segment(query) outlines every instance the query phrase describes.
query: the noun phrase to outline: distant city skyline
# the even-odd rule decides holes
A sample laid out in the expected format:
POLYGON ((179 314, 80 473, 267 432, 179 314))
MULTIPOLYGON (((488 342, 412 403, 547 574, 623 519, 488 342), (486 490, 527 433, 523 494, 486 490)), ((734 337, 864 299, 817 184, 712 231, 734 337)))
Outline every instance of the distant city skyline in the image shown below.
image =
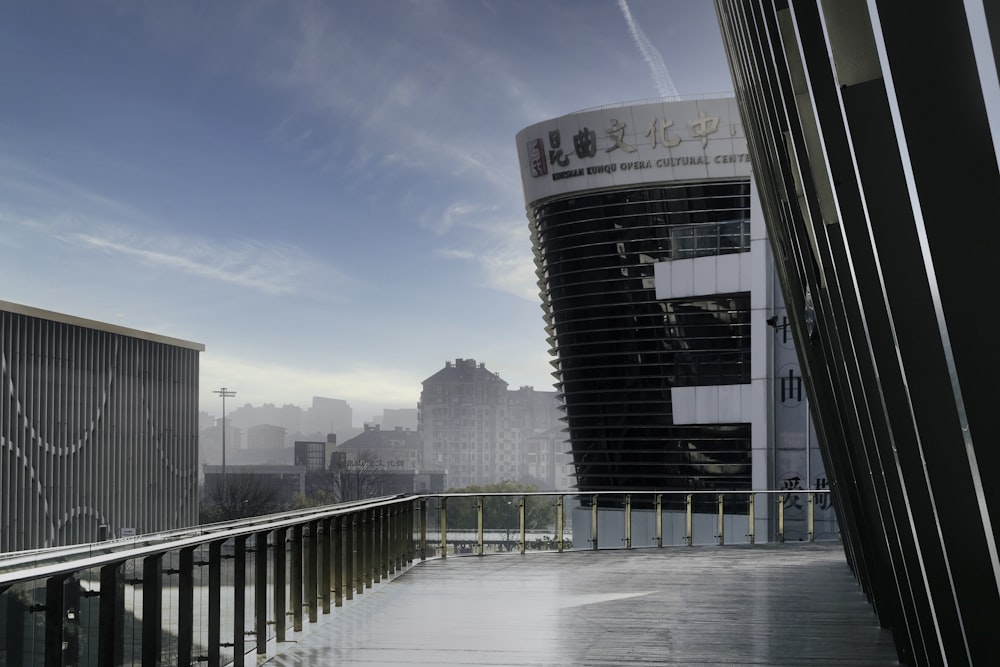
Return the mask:
POLYGON ((236 390, 232 404, 307 404, 313 395, 348 400, 360 425, 385 408, 414 407, 422 380, 448 359, 476 357, 514 386, 553 388, 513 137, 522 127, 575 110, 671 94, 692 95, 732 90, 713 6, 704 1, 615 0, 479 3, 443 0, 439 2, 239 3, 4 3, 0 8, 0 240, 0 299, 203 344, 199 408, 221 414, 220 386, 236 390))

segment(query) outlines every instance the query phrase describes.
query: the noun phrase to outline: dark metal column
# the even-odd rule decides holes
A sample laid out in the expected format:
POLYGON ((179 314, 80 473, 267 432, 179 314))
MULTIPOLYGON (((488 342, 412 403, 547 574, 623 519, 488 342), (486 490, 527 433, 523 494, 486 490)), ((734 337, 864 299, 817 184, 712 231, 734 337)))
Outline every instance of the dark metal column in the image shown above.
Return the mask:
POLYGON ((332 543, 331 535, 332 519, 328 518, 318 523, 319 534, 318 571, 319 579, 318 588, 322 602, 322 614, 329 614, 331 610, 331 570, 333 566, 333 560, 331 551, 332 543))
POLYGON ((365 574, 365 555, 367 543, 367 537, 366 533, 367 523, 367 512, 360 510, 354 513, 356 522, 354 526, 355 530, 354 542, 355 546, 355 587, 358 594, 364 594, 365 574))
MULTIPOLYGON (((23 601, 15 595, 6 595, 6 617, 5 622, 6 644, 6 656, 8 664, 15 665, 23 664, 24 660, 23 652, 24 624, 26 610, 23 601)), ((100 666, 110 665, 112 663, 100 662, 100 666)), ((103 617, 100 630, 104 631, 103 617)), ((113 631, 113 623, 110 630, 113 631)))
POLYGON ((255 560, 255 581, 254 585, 256 653, 260 655, 266 655, 267 631, 267 577, 268 555, 268 532, 260 532, 255 534, 254 556, 255 560))
POLYGON ((142 663, 144 667, 154 667, 160 663, 161 646, 162 604, 161 554, 143 558, 142 603, 143 616, 142 625, 142 640, 141 649, 142 663))
POLYGON ((63 667, 63 633, 64 611, 64 576, 55 576, 46 579, 46 597, 44 614, 45 622, 45 656, 44 661, 45 667, 63 667))
POLYGON ((319 521, 313 521, 308 526, 308 540, 306 544, 306 558, 304 584, 305 588, 305 603, 308 609, 309 623, 316 623, 318 615, 317 582, 317 569, 319 560, 317 552, 319 543, 319 521))
POLYGON ((336 516, 331 518, 332 538, 332 561, 333 577, 332 586, 334 598, 334 606, 339 607, 343 606, 343 601, 345 586, 345 579, 344 570, 345 566, 344 547, 344 533, 342 527, 343 520, 342 517, 336 516))
POLYGON ((290 578, 290 605, 294 631, 300 632, 303 628, 303 525, 296 525, 291 528, 290 578))
POLYGON ((353 600, 355 584, 354 578, 355 566, 355 542, 357 523, 357 513, 354 512, 342 518, 344 538, 343 552, 344 568, 344 580, 343 588, 346 600, 353 600))
POLYGON ((273 573, 273 599, 276 642, 284 642, 286 638, 286 532, 286 528, 277 528, 274 532, 273 573))
POLYGON ((221 663, 221 550, 222 542, 214 541, 209 544, 208 581, 208 667, 220 667, 221 663))
MULTIPOLYGON (((123 663, 123 638, 122 633, 124 609, 123 583, 121 571, 122 563, 117 563, 103 566, 100 571, 99 623, 98 636, 98 667, 113 667, 123 663)), ((10 635, 8 635, 8 651, 10 651, 10 635)))
POLYGON ((234 537, 233 591, 234 595, 233 606, 233 634, 232 638, 234 659, 234 666, 239 667, 244 666, 245 646, 246 576, 246 548, 247 536, 234 537))
POLYGON ((193 558, 195 547, 188 547, 180 550, 179 555, 178 586, 178 664, 183 665, 191 664, 193 657, 193 630, 194 620, 193 571, 194 567, 193 558))

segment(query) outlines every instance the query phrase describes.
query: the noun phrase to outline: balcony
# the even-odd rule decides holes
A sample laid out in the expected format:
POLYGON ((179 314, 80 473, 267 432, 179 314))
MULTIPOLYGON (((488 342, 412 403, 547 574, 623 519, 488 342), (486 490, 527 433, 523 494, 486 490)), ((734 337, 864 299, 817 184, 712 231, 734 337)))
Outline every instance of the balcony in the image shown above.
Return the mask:
MULTIPOLYGON (((181 531, 0 557, 0 647, 8 665, 272 664, 277 665, 376 664, 897 664, 891 637, 882 629, 850 571, 838 540, 782 542, 784 491, 722 494, 685 493, 462 495, 408 496, 327 507, 181 531), (684 529, 672 539, 674 525, 684 529)), ((820 490, 808 494, 809 519, 820 490)))

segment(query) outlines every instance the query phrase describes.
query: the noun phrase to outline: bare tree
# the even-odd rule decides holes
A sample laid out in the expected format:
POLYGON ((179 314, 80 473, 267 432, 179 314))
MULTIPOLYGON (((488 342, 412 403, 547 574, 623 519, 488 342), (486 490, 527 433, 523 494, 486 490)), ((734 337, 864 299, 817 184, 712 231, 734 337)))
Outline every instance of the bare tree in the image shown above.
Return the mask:
POLYGON ((280 481, 273 476, 262 474, 238 473, 228 475, 225 479, 206 486, 205 495, 207 506, 203 507, 203 520, 214 521, 225 521, 263 515, 282 510, 280 499, 281 493, 280 481))
POLYGON ((383 494, 389 473, 385 462, 378 457, 373 451, 364 451, 349 459, 343 451, 334 454, 326 471, 318 474, 315 485, 319 490, 333 495, 337 502, 345 502, 375 497, 383 494))

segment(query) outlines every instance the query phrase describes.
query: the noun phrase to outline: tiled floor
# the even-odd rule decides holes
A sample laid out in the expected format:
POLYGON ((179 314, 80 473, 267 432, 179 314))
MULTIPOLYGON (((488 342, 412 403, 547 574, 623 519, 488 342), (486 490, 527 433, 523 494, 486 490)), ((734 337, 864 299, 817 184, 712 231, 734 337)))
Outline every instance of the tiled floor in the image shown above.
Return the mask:
POLYGON ((279 654, 262 663, 271 666, 314 665, 721 665, 897 665, 891 635, 880 626, 847 566, 839 544, 775 545, 685 548, 452 558, 421 563, 389 583, 376 586, 278 647, 279 654))

